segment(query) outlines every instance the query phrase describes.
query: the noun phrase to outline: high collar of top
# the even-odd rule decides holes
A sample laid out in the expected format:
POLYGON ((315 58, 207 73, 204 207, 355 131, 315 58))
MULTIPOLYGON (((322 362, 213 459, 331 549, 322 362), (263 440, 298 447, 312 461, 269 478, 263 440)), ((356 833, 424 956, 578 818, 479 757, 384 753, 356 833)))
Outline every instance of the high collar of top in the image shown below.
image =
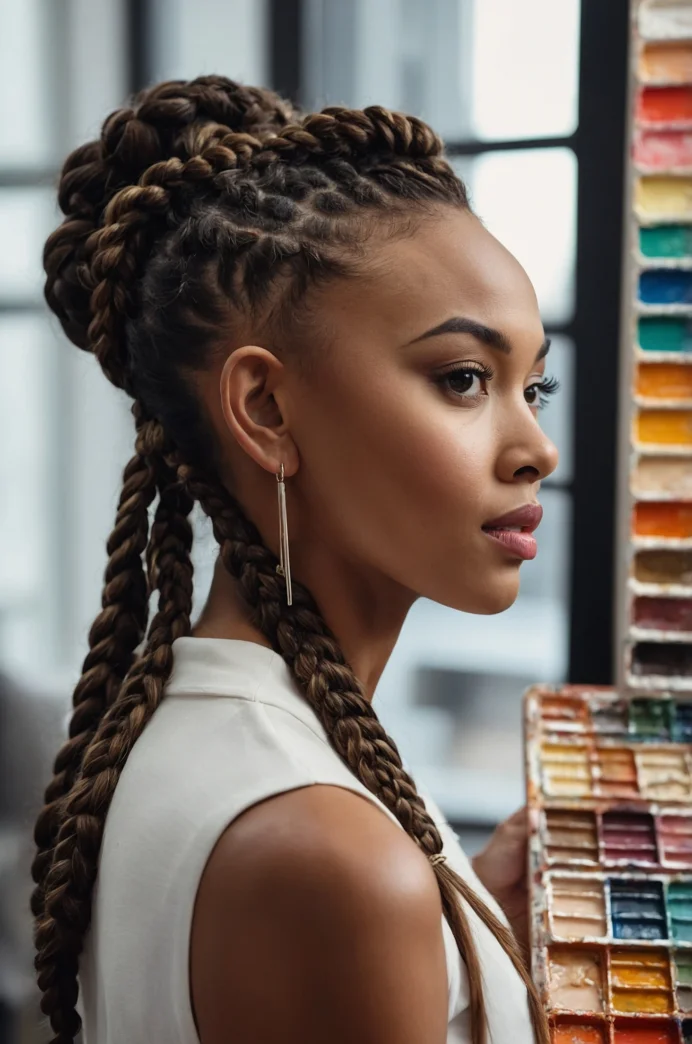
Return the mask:
POLYGON ((302 692, 288 664, 278 652, 249 640, 183 636, 172 642, 173 668, 165 689, 165 698, 198 696, 239 698, 280 707, 299 718, 328 743, 328 739, 321 723, 302 692))

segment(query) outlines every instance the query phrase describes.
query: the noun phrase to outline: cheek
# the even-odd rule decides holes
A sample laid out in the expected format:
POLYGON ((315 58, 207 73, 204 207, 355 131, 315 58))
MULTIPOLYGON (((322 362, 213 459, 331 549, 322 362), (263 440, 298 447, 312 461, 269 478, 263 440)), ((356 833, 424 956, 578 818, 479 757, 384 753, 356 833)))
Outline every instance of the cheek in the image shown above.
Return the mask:
POLYGON ((488 497, 492 478, 494 441, 487 411, 457 408, 445 401, 443 394, 419 376, 378 380, 376 376, 355 383, 339 376, 322 385, 338 389, 338 393, 307 396, 301 415, 299 438, 304 488, 321 521, 320 530, 337 538, 341 547, 391 575, 417 565, 426 571, 465 551, 488 513, 488 497))

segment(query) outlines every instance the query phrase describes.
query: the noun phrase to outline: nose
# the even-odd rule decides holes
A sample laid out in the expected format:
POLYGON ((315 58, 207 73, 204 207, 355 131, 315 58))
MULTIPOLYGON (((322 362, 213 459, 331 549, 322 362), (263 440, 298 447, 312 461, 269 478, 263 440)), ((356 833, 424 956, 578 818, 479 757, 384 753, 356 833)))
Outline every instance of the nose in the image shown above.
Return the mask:
POLYGON ((498 477, 505 482, 533 484, 544 479, 554 471, 558 462, 558 449, 540 427, 534 415, 526 411, 527 415, 523 416, 520 430, 515 426, 513 432, 509 432, 499 455, 497 465, 498 477))

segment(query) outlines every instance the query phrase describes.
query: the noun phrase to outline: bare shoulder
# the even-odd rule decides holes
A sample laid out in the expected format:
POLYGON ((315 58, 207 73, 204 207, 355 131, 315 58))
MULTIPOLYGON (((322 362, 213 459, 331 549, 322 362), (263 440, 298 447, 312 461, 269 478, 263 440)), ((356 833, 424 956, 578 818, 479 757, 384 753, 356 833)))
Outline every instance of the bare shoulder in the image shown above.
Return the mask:
POLYGON ((198 888, 190 946, 190 982, 195 1017, 202 1044, 225 1044, 233 1038, 248 1044, 372 1044, 443 1044, 447 1036, 447 983, 439 890, 429 862, 402 830, 366 798, 338 786, 315 785, 277 795, 250 808, 224 831, 209 859, 198 888))

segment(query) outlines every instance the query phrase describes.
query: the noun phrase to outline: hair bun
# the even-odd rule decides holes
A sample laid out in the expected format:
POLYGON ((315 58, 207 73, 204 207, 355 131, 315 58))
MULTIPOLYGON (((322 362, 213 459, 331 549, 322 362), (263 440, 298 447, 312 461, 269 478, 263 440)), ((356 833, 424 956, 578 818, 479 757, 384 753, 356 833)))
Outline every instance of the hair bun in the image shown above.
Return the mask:
MULTIPOLYGON (((89 325, 93 316, 90 303, 93 285, 86 242, 93 231, 103 226, 106 207, 116 193, 127 186, 137 184, 151 166, 171 158, 189 160, 205 136, 203 131, 210 123, 230 132, 250 134, 261 140, 274 135, 298 116, 290 104, 271 90, 241 85, 223 76, 209 75, 190 80, 168 80, 135 94, 129 105, 113 111, 104 121, 99 138, 75 149, 63 163, 57 200, 66 220, 46 240, 43 256, 46 279, 44 292, 49 307, 58 317, 66 335, 76 346, 90 351, 89 325)), ((141 267, 133 263, 132 272, 141 267)))

